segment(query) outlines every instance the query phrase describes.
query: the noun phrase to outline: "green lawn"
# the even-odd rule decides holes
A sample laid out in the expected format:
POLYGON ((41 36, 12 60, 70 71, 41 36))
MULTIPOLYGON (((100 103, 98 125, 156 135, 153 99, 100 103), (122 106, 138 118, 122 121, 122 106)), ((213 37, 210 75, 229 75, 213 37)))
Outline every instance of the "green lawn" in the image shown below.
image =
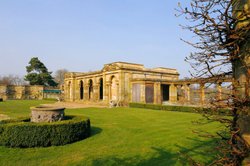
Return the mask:
MULTIPOLYGON (((174 112, 164 111, 148 110, 133 108, 87 108, 83 109, 66 109, 66 115, 84 115, 90 117, 92 128, 92 136, 84 140, 63 146, 43 148, 27 148, 29 149, 9 148, 0 146, 0 165, 8 166, 9 165, 87 165, 140 165, 142 166, 147 165, 151 166, 158 165, 162 165, 166 166, 173 165, 189 165, 185 156, 189 156, 205 165, 215 157, 216 153, 215 146, 219 138, 202 138, 192 133, 192 130, 202 129, 214 133, 222 128, 218 123, 207 123, 203 125, 194 124, 191 122, 201 118, 201 115, 192 113, 174 112)), ((29 107, 43 103, 47 103, 50 101, 9 101, 0 103, 0 114, 5 114, 14 117, 26 116, 30 114, 29 107)))

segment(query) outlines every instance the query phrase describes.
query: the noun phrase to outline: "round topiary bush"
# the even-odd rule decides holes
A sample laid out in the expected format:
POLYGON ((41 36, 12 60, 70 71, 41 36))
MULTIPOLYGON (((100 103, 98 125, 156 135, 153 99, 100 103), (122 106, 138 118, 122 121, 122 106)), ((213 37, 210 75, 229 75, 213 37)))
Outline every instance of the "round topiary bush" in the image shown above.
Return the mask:
POLYGON ((12 120, 6 120, 0 121, 0 145, 11 147, 22 147, 20 148, 29 147, 41 147, 54 146, 63 145, 81 140, 89 136, 90 136, 90 121, 88 118, 79 116, 65 116, 65 120, 51 123, 34 123, 30 122, 30 118, 23 118, 12 120))

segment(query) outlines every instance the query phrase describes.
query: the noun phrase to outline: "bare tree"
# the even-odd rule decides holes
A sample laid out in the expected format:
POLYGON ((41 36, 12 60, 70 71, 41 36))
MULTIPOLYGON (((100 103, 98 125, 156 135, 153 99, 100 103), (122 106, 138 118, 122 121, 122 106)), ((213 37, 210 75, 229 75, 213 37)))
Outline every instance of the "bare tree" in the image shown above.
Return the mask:
POLYGON ((16 75, 10 75, 6 76, 0 77, 0 84, 9 85, 24 85, 28 84, 24 81, 24 79, 16 75))
POLYGON ((66 72, 67 74, 68 70, 66 69, 60 69, 56 71, 55 74, 55 79, 58 84, 61 85, 64 83, 64 76, 66 72))
MULTIPOLYGON (((249 92, 250 64, 250 0, 191 0, 190 6, 185 8, 180 5, 178 10, 181 16, 182 14, 190 23, 186 26, 182 26, 183 28, 188 30, 195 34, 195 38, 194 42, 182 40, 194 47, 197 50, 185 59, 191 64, 191 65, 195 72, 193 74, 194 77, 209 78, 218 78, 232 75, 234 79, 233 88, 234 93, 230 97, 232 102, 228 102, 227 107, 231 108, 233 117, 232 120, 221 118, 217 120, 228 124, 230 131, 230 135, 229 137, 221 135, 227 144, 223 149, 223 154, 216 164, 221 164, 240 165, 242 160, 247 156, 249 152, 246 141, 243 138, 242 133, 247 126, 241 125, 238 121, 244 121, 248 124, 250 120, 249 105, 250 105, 249 92), (244 119, 243 117, 249 117, 244 119)), ((219 109, 219 106, 214 107, 219 109)))

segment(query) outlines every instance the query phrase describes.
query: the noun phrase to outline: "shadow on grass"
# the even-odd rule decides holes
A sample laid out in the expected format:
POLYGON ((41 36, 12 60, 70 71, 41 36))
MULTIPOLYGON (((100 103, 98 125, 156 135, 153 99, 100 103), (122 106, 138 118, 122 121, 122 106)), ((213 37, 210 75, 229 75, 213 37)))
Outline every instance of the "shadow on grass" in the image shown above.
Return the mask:
POLYGON ((159 166, 186 165, 194 165, 195 163, 192 157, 202 156, 202 158, 206 160, 202 165, 206 165, 212 162, 212 161, 215 157, 216 152, 213 147, 216 141, 216 140, 205 141, 201 141, 197 139, 192 139, 193 143, 191 148, 184 147, 179 145, 175 145, 179 150, 178 152, 159 147, 151 147, 151 148, 154 152, 154 154, 149 158, 139 155, 134 156, 132 157, 124 158, 120 158, 115 156, 111 156, 106 158, 100 158, 93 161, 92 160, 92 165, 97 166, 105 165, 109 165, 116 166, 116 165, 123 166, 129 166, 133 165, 140 166, 152 166, 156 165, 159 166), (209 157, 209 159, 205 159, 209 157))
POLYGON ((92 137, 96 135, 101 133, 102 131, 102 129, 98 127, 92 126, 91 127, 91 136, 89 137, 92 137))
POLYGON ((218 148, 219 142, 222 140, 219 138, 214 138, 209 140, 201 140, 196 138, 192 138, 188 137, 187 139, 191 140, 193 142, 192 147, 187 147, 179 145, 175 145, 180 151, 180 159, 181 161, 185 161, 189 163, 189 165, 193 165, 197 164, 195 160, 193 159, 194 155, 196 158, 203 158, 203 160, 206 159, 204 163, 198 163, 201 165, 208 165, 212 163, 218 156, 219 152, 217 148, 218 148))

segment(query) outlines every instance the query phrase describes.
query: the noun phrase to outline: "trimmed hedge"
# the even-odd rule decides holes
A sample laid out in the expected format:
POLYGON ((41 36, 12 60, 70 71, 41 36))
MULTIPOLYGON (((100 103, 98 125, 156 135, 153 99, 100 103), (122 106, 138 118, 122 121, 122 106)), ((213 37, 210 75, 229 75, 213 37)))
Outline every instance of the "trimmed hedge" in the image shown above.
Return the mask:
POLYGON ((231 115, 230 110, 228 109, 220 109, 217 111, 213 111, 212 109, 208 108, 197 107, 185 106, 180 106, 166 105, 154 104, 136 103, 129 103, 129 107, 136 108, 143 108, 148 109, 161 110, 170 111, 183 112, 200 113, 214 114, 225 115, 231 115))
POLYGON ((45 98, 42 100, 51 101, 58 101, 58 99, 52 98, 45 98))
POLYGON ((32 123, 29 118, 23 118, 12 120, 6 120, 0 121, 0 145, 11 147, 19 147, 23 148, 28 147, 41 147, 54 146, 63 145, 81 140, 89 136, 90 136, 90 121, 88 118, 77 116, 65 116, 65 120, 51 123, 32 123))

